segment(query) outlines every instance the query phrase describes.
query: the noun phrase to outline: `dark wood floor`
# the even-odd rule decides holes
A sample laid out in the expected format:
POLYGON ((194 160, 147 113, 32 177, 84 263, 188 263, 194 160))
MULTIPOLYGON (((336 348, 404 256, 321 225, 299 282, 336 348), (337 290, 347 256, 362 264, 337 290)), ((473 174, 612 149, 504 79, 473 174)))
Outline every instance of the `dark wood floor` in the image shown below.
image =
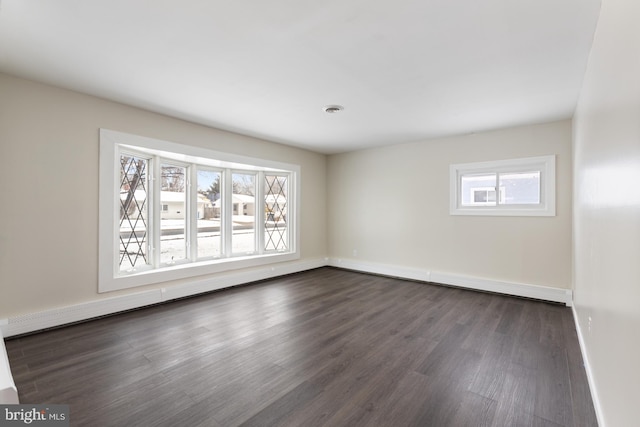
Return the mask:
POLYGON ((7 341, 6 346, 22 403, 70 404, 72 426, 415 426, 597 426, 570 309, 563 306, 326 268, 214 293, 7 341))

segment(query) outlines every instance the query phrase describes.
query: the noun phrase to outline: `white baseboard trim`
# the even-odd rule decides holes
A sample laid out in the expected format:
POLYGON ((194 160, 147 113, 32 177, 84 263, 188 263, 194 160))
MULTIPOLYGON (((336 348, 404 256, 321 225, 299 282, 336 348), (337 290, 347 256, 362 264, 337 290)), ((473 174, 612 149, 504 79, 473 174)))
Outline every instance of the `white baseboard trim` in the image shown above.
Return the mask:
MULTIPOLYGON (((9 404, 18 404, 19 402, 18 392, 13 379, 7 355, 2 332, 0 330, 0 404, 4 405, 9 404)), ((4 325, 7 321, 0 321, 0 325, 4 325)))
POLYGON ((329 258, 328 265, 333 267, 359 271, 362 272, 413 280, 431 282, 430 271, 408 267, 366 262, 349 259, 329 258))
POLYGON ((7 319, 0 319, 0 332, 6 337, 24 334, 107 315, 151 305, 163 302, 238 285, 326 266, 328 261, 324 258, 320 258, 273 265, 245 271, 237 271, 192 281, 182 284, 135 293, 101 299, 48 310, 11 317, 7 319))
POLYGON ((595 411, 598 424, 601 427, 605 427, 602 409, 593 374, 587 351, 583 333, 580 324, 578 315, 575 306, 573 306, 572 311, 580 348, 584 364, 589 387, 595 411))
POLYGON ((571 290, 530 284, 526 284, 471 277, 446 273, 431 272, 431 282, 471 289, 529 298, 561 303, 570 307, 573 303, 571 290))
POLYGON ((36 312, 16 316, 8 318, 8 323, 3 329, 4 336, 9 337, 37 331, 111 314, 162 302, 160 291, 156 289, 142 292, 107 298, 36 312))
POLYGON ((537 285, 508 282, 433 271, 374 263, 362 262, 350 259, 329 259, 329 265, 331 266, 365 272, 447 285, 503 294, 563 303, 567 306, 572 306, 572 291, 568 289, 541 286, 537 285))
POLYGON ((506 282, 431 271, 414 268, 342 259, 319 258, 272 265, 254 269, 230 272, 202 279, 193 280, 182 284, 140 292, 105 298, 98 300, 11 317, 7 319, 0 319, 0 330, 5 337, 19 335, 133 309, 229 287, 327 266, 335 267, 414 280, 437 283, 454 286, 563 303, 572 306, 572 294, 570 290, 532 285, 506 282))
POLYGON ((262 268, 245 271, 238 271, 220 274, 209 278, 191 281, 185 284, 177 285, 161 289, 162 301, 166 301, 195 295, 216 290, 290 274, 309 270, 326 266, 326 258, 321 258, 273 265, 262 268))
MULTIPOLYGON (((244 271, 237 271, 188 282, 183 284, 113 297, 12 317, 0 320, 0 403, 18 403, 18 396, 10 371, 3 338, 37 331, 172 300, 243 284, 327 266, 335 267, 420 281, 439 283, 472 289, 526 297, 564 303, 568 306, 572 306, 572 294, 570 290, 532 285, 505 282, 430 271, 421 269, 340 259, 321 258, 280 264, 244 271), (7 367, 8 377, 1 372, 3 366, 7 367)), ((579 326, 574 308, 574 316, 589 382, 599 423, 603 427, 601 412, 579 326)))

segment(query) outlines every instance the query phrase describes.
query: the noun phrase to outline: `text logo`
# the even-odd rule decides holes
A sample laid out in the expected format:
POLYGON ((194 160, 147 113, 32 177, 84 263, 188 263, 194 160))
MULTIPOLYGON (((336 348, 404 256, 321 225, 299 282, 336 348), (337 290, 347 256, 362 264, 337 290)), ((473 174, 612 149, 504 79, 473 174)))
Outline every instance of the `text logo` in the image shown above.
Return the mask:
POLYGON ((0 405, 0 427, 30 426, 45 427, 69 427, 69 405, 42 405, 18 404, 16 405, 0 405))

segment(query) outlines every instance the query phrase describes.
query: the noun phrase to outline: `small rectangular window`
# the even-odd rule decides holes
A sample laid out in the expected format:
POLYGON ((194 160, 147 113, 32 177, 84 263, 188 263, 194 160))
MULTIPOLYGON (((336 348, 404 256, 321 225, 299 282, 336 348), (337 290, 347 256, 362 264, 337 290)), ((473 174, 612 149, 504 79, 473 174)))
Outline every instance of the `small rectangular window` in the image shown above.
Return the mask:
POLYGON ((555 156, 550 156, 450 165, 450 215, 489 215, 512 216, 555 216, 555 156))

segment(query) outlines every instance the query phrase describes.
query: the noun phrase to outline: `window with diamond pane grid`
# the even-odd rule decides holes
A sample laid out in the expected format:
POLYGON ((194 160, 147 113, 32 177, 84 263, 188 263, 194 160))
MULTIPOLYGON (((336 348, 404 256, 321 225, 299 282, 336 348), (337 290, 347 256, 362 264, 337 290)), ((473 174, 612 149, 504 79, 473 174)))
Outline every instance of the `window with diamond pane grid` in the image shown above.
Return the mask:
POLYGON ((250 268, 299 259, 299 236, 297 232, 298 208, 296 197, 299 186, 300 165, 246 157, 101 129, 100 142, 99 293, 245 268, 250 268))
POLYGON ((120 210, 119 233, 119 266, 121 271, 129 271, 147 263, 148 214, 148 159, 122 154, 120 158, 120 210))
POLYGON ((287 238, 287 176, 269 175, 265 175, 265 251, 283 251, 288 249, 287 238))

